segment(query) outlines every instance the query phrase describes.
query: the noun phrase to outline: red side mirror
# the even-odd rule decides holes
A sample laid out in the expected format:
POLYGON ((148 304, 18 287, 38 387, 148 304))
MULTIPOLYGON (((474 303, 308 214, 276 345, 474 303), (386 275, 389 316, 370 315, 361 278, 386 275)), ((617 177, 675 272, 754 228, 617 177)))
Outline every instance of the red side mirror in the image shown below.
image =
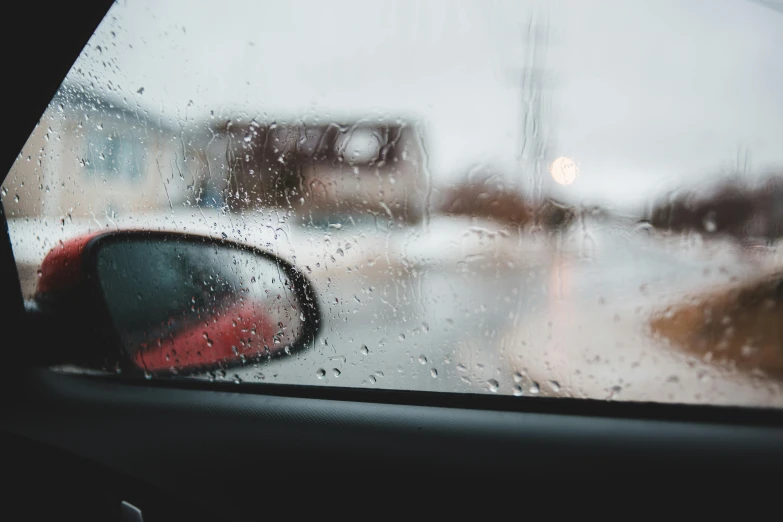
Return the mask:
POLYGON ((163 373, 188 373, 265 360, 292 353, 312 343, 321 324, 318 308, 309 280, 296 268, 270 253, 223 240, 178 233, 126 231, 95 234, 74 239, 51 250, 42 264, 36 299, 45 321, 46 310, 70 310, 68 330, 73 337, 86 330, 100 335, 82 335, 86 339, 100 339, 97 344, 80 352, 86 362, 136 371, 163 373))

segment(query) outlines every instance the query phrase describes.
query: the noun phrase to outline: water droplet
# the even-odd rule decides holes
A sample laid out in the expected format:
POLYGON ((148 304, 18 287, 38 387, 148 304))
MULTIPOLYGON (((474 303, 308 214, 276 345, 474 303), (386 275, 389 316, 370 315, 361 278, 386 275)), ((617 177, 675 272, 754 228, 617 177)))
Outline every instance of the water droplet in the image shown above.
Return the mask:
POLYGON ((422 355, 420 355, 418 359, 419 363, 423 365, 427 364, 427 360, 426 356, 422 355))
POLYGON ((647 220, 643 220, 638 222, 634 228, 635 232, 647 233, 651 233, 653 231, 653 227, 651 223, 647 220))
POLYGON ((539 394, 540 392, 540 387, 538 383, 537 382, 533 382, 529 388, 528 390, 530 394, 535 395, 539 394))
POLYGON ((369 353, 368 347, 365 345, 363 345, 360 349, 360 353, 363 355, 368 355, 369 353))
POLYGON ((522 397, 525 393, 526 392, 522 391, 522 386, 515 384, 512 388, 514 396, 515 397, 522 397))
POLYGON ((559 383, 557 381, 551 380, 553 381, 549 381, 549 385, 552 390, 552 391, 556 393, 560 391, 561 388, 559 383))
POLYGON ((436 378, 438 377, 438 373, 437 369, 433 368, 432 368, 430 372, 432 378, 436 378))
POLYGON ((489 387, 489 391, 494 392, 492 393, 497 393, 499 389, 499 382, 495 379, 488 379, 487 383, 489 387))
POLYGON ((324 378, 326 373, 324 369, 318 369, 316 373, 316 375, 318 379, 322 379, 324 378))
POLYGON ((334 377, 338 377, 341 375, 341 371, 337 368, 333 368, 332 372, 333 372, 334 377))

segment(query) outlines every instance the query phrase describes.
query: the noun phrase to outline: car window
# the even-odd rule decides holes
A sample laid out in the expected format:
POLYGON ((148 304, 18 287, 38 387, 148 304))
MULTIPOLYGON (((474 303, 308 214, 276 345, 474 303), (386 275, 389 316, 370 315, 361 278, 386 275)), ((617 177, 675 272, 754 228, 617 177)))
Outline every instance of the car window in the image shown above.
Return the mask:
MULTIPOLYGON (((783 44, 783 8, 775 0, 545 1, 253 2, 237 0, 202 2, 131 0, 114 4, 64 80, 2 185, 2 196, 25 297, 34 298, 42 259, 65 241, 101 231, 140 229, 196 233, 264 249, 300 268, 313 283, 324 319, 318 339, 294 355, 186 377, 249 382, 661 402, 783 406, 782 260, 779 249, 783 220, 783 73, 778 56, 783 44)), ((137 281, 113 314, 140 336, 126 341, 137 345, 165 322, 165 302, 200 299, 198 310, 220 302, 220 284, 238 286, 244 277, 229 266, 215 287, 199 277, 198 259, 174 255, 138 260, 159 268, 159 279, 137 281), (149 290, 161 295, 161 313, 137 318, 132 296, 149 290), (188 275, 192 288, 173 278, 188 275)), ((135 262, 129 252, 124 267, 103 264, 106 275, 131 273, 135 262)))

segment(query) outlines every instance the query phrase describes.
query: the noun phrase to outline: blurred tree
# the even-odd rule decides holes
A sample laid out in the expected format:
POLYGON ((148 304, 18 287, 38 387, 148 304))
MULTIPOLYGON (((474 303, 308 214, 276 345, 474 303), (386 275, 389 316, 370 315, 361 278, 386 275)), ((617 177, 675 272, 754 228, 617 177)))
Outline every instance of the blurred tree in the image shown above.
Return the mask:
POLYGON ((757 184, 737 181, 727 182, 707 190, 691 191, 669 200, 654 205, 649 216, 650 223, 658 229, 679 232, 695 231, 708 236, 726 236, 743 241, 763 239, 769 242, 779 239, 783 234, 783 178, 774 175, 757 184))
POLYGON ((547 230, 563 230, 575 221, 578 211, 574 208, 549 198, 532 199, 515 188, 507 186, 499 177, 485 174, 477 179, 469 179, 441 191, 442 196, 440 204, 434 210, 440 214, 466 216, 490 219, 516 227, 541 227, 547 230))

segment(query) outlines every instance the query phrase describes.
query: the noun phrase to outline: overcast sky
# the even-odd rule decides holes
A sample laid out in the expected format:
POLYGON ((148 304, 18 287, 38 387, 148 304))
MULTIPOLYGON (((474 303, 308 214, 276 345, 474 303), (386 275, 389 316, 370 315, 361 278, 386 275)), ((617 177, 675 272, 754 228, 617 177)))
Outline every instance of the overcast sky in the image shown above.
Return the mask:
POLYGON ((464 173, 472 164, 494 164, 512 179, 526 178, 519 162, 523 108, 522 70, 540 70, 539 138, 549 145, 547 164, 559 156, 571 156, 581 167, 577 183, 561 190, 569 197, 628 206, 674 187, 688 185, 745 160, 746 150, 756 171, 783 163, 783 14, 748 0, 687 0, 419 1, 241 1, 127 0, 114 5, 70 74, 71 80, 91 82, 99 89, 112 85, 131 104, 193 125, 214 113, 267 120, 304 117, 326 121, 357 117, 415 118, 423 122, 430 154, 430 170, 441 183, 464 173), (527 32, 530 18, 548 24, 547 43, 534 45, 527 32))

